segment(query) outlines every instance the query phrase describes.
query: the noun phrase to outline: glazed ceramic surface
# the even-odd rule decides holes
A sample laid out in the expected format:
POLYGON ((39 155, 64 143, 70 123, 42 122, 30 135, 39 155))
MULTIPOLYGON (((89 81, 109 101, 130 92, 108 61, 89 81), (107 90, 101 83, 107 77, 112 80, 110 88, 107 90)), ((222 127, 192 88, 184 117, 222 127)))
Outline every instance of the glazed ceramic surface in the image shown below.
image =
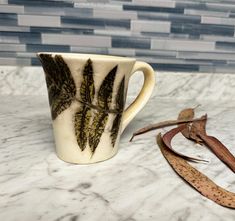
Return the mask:
POLYGON ((126 126, 133 118, 140 109, 145 105, 151 94, 155 83, 153 70, 149 65, 143 62, 138 62, 131 58, 99 55, 79 54, 38 53, 44 69, 51 111, 56 148, 58 157, 68 162, 75 163, 91 163, 105 160, 111 157, 117 153, 120 134, 126 126), (124 111, 128 82, 130 77, 136 70, 143 70, 145 77, 145 82, 139 96, 128 109, 124 111))

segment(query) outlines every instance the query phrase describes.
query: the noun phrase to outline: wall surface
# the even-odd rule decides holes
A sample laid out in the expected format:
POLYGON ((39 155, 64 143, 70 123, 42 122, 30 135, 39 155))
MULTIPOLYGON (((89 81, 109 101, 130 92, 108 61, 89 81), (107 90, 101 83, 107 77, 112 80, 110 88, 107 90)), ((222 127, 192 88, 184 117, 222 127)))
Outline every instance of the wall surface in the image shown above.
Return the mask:
POLYGON ((37 1, 29 0, 0 0, 0 65, 39 65, 38 59, 34 56, 36 51, 54 51, 111 54, 135 57, 150 63, 158 70, 214 72, 234 72, 235 62, 235 39, 234 35, 235 19, 235 1, 229 0, 224 1, 220 0, 181 0, 127 0, 123 1, 113 0, 91 1, 79 0, 41 0, 37 1))

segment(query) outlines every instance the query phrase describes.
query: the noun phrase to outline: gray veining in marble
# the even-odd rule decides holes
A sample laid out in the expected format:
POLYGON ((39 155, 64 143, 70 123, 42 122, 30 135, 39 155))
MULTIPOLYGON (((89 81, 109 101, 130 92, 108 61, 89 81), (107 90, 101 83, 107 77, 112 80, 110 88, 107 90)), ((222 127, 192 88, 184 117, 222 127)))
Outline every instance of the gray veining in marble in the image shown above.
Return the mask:
MULTIPOLYGON (((132 143, 128 142, 133 131, 150 123, 176 118, 179 111, 187 107, 194 107, 198 104, 202 104, 197 110, 197 116, 208 113, 209 117, 207 129, 208 133, 218 137, 234 154, 235 138, 234 130, 235 126, 235 98, 235 80, 232 74, 215 74, 173 73, 161 72, 157 73, 157 85, 152 97, 146 106, 137 116, 126 129, 122 135, 118 154, 111 159, 104 162, 90 165, 76 165, 65 163, 56 157, 48 102, 42 68, 31 68, 1 67, 0 92, 0 205, 0 220, 9 221, 79 221, 153 221, 157 220, 166 221, 184 220, 197 221, 235 221, 235 211, 220 206, 202 196, 180 179, 173 171, 164 158, 155 142, 155 135, 159 132, 165 133, 166 129, 158 130, 136 137, 132 143)), ((210 164, 192 164, 211 178, 219 185, 235 193, 235 185, 234 174, 211 153, 207 148, 196 145, 178 135, 173 142, 174 147, 178 150, 190 155, 197 156, 210 160, 210 164)), ((128 104, 135 97, 141 87, 142 75, 136 73, 130 83, 128 97, 128 104)))
POLYGON ((46 94, 46 83, 45 83, 43 70, 42 68, 34 67, 5 66, 1 66, 0 71, 0 94, 19 95, 39 95, 46 94))
MULTIPOLYGON (((174 72, 176 73, 168 72, 158 72, 157 70, 156 75, 157 85, 153 95, 160 97, 197 100, 203 100, 207 99, 216 100, 235 100, 235 76, 232 74, 218 74, 214 73, 213 75, 205 73, 186 73, 174 72)), ((45 95, 47 92, 44 77, 43 69, 40 67, 32 67, 2 66, 0 71, 0 94, 13 95, 18 95, 22 94, 27 95, 45 95)), ((135 73, 130 80, 130 86, 128 90, 129 96, 136 95, 139 91, 143 82, 143 75, 139 72, 135 73)))
MULTIPOLYGON (((1 176, 0 195, 0 219, 8 221, 22 220, 26 221, 49 220, 72 220, 91 221, 100 220, 115 221, 134 220, 138 221, 167 220, 209 220, 222 220, 231 221, 235 219, 235 214, 233 210, 221 207, 203 197, 181 180, 173 171, 161 154, 155 142, 155 134, 162 130, 155 131, 137 138, 130 144, 128 140, 134 130, 153 121, 159 121, 167 119, 176 118, 176 113, 184 107, 195 106, 197 103, 191 101, 153 97, 149 103, 124 132, 121 140, 119 153, 112 159, 98 164, 78 166, 66 163, 58 159, 55 154, 50 117, 46 96, 17 96, 1 95, 0 120, 1 127, 0 132, 1 143, 0 166, 1 176)), ((235 125, 235 119, 234 112, 235 104, 221 101, 204 101, 198 110, 199 114, 207 112, 210 118, 208 125, 208 132, 220 138, 234 154, 235 137, 233 133, 235 125)), ((186 142, 182 137, 178 136, 174 141, 175 148, 195 156, 199 154, 204 157, 211 160, 211 164, 195 164, 195 166, 205 173, 218 184, 234 192, 235 190, 234 174, 214 157, 205 147, 197 146, 190 142, 186 142)))

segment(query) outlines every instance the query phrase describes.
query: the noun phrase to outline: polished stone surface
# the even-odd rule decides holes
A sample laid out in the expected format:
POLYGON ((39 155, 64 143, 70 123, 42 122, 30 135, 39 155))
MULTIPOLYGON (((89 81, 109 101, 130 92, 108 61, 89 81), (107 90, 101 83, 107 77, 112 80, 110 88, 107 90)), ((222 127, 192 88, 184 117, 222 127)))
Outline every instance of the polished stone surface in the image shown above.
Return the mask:
MULTIPOLYGON (((175 72, 156 72, 157 85, 153 95, 164 98, 172 98, 194 100, 201 100, 205 99, 216 100, 235 100, 235 74, 220 74, 198 73, 191 72, 187 73, 175 72)), ((27 67, 5 66, 0 67, 0 94, 21 95, 44 95, 47 93, 45 84, 44 75, 42 67, 27 67)), ((132 76, 130 81, 130 85, 128 89, 129 95, 137 94, 142 84, 143 78, 141 73, 138 72, 132 76)))
MULTIPOLYGON (((235 86, 235 82, 231 75, 214 75, 188 74, 173 73, 170 77, 169 73, 159 73, 159 81, 154 94, 149 102, 125 130, 121 138, 120 149, 117 155, 111 159, 100 163, 88 165, 75 165, 66 163, 56 158, 48 103, 44 85, 40 85, 37 93, 35 80, 35 88, 28 91, 21 90, 19 82, 7 80, 13 91, 9 94, 0 87, 2 91, 0 111, 0 138, 1 142, 0 151, 0 220, 11 221, 22 220, 26 221, 49 220, 65 221, 69 220, 94 221, 99 220, 116 221, 189 220, 212 221, 223 220, 229 221, 235 220, 235 210, 224 208, 202 196, 189 186, 177 176, 162 155, 155 141, 155 135, 160 132, 164 133, 167 129, 158 130, 136 137, 132 143, 128 142, 133 131, 147 124, 175 118, 180 110, 187 107, 194 107, 198 104, 202 104, 197 110, 197 116, 207 113, 209 117, 207 129, 208 133, 218 137, 235 155, 235 136, 234 132, 235 124, 235 86)), ((195 145, 178 134, 173 143, 174 147, 178 150, 191 155, 211 159, 209 164, 192 164, 212 179, 219 185, 235 193, 235 185, 234 174, 223 164, 205 147, 195 145)), ((128 102, 131 101, 138 88, 137 84, 136 91, 129 90, 128 102)), ((21 85, 26 88, 25 84, 31 85, 30 77, 21 81, 21 85)), ((39 78, 43 84, 43 78, 39 78)), ((133 79, 133 83, 138 79, 133 79)))

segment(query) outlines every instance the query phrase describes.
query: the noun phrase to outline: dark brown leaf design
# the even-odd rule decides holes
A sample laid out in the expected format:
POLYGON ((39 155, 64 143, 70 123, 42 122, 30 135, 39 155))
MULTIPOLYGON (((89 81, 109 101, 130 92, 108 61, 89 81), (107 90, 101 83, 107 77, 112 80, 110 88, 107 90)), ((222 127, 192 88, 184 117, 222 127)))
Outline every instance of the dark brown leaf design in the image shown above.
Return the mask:
POLYGON ((72 76, 70 70, 67 65, 64 61, 61 55, 57 55, 53 58, 51 54, 39 54, 39 57, 43 65, 43 66, 45 73, 46 80, 48 91, 49 102, 51 110, 52 119, 55 120, 59 114, 70 106, 75 97, 76 93, 76 88, 73 77, 72 76))
POLYGON ((108 118, 108 114, 103 112, 104 113, 97 111, 96 110, 96 114, 94 116, 91 127, 89 133, 89 145, 92 153, 94 153, 100 141, 101 136, 104 131, 106 123, 107 123, 108 118))
POLYGON ((84 105, 79 108, 79 109, 75 114, 74 119, 75 133, 77 140, 77 142, 82 152, 86 147, 88 134, 89 134, 89 125, 91 116, 91 112, 90 108, 84 105))
POLYGON ((111 141, 113 148, 115 145, 118 134, 119 130, 122 117, 122 114, 117 114, 114 119, 113 122, 112 128, 111 131, 111 141))
POLYGON ((124 107, 124 102, 125 96, 124 98, 125 83, 125 78, 124 76, 119 86, 118 91, 116 97, 116 109, 121 112, 123 111, 124 107))
POLYGON ((74 117, 74 126, 76 138, 77 138, 77 142, 81 150, 83 151, 86 147, 87 142, 89 134, 89 130, 91 115, 91 110, 90 106, 92 101, 94 97, 95 90, 93 76, 93 71, 92 62, 89 58, 85 65, 83 72, 83 79, 81 84, 80 91, 81 107, 79 107, 74 117))
POLYGON ((93 75, 93 71, 92 62, 89 58, 87 62, 85 65, 83 72, 83 80, 81 84, 80 91, 80 93, 81 101, 85 103, 91 104, 94 97, 95 91, 93 75))
POLYGON ((116 115, 113 121, 113 123, 111 131, 111 138, 112 146, 114 147, 115 145, 119 130, 122 117, 122 113, 124 108, 124 102, 125 96, 124 98, 125 82, 125 78, 124 76, 119 86, 118 91, 116 97, 116 109, 121 113, 116 115))
POLYGON ((89 145, 92 152, 93 153, 94 153, 100 141, 101 136, 104 131, 108 119, 108 115, 107 111, 109 110, 111 104, 112 98, 113 86, 117 70, 117 66, 115 66, 108 74, 105 78, 101 85, 99 90, 97 100, 98 108, 103 110, 104 111, 99 111, 95 110, 94 112, 94 116, 93 121, 90 128, 89 139, 89 145))
POLYGON ((103 109, 106 110, 108 110, 111 103, 112 98, 113 86, 114 80, 116 75, 117 67, 116 65, 108 74, 105 78, 100 87, 98 94, 98 106, 103 109))

